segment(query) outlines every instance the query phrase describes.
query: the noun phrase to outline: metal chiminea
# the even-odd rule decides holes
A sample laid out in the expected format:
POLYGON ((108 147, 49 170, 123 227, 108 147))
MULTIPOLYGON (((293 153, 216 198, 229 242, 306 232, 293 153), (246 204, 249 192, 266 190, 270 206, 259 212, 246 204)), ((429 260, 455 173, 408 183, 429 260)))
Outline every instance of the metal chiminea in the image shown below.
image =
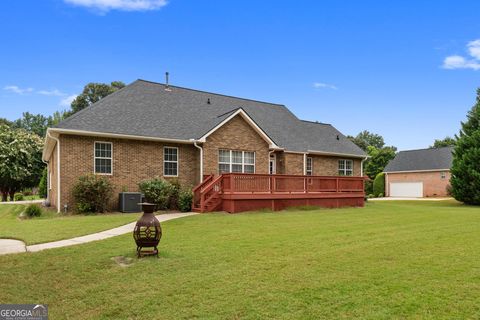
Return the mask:
POLYGON ((137 222, 134 229, 133 234, 137 247, 137 258, 150 255, 156 255, 158 258, 158 251, 157 247, 159 243, 162 236, 162 232, 161 228, 160 223, 154 214, 155 204, 149 203, 140 203, 144 212, 142 216, 137 222), (147 250, 142 250, 145 248, 151 248, 147 250))

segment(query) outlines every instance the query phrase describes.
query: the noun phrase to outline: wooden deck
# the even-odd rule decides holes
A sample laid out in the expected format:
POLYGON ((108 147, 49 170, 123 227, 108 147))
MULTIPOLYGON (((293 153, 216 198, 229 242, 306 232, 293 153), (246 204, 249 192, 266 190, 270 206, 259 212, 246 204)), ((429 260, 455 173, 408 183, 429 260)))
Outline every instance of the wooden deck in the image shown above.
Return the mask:
POLYGON ((194 188, 193 210, 197 212, 208 212, 222 210, 232 213, 269 208, 273 210, 281 210, 287 207, 308 205, 334 208, 348 206, 364 206, 364 177, 316 176, 251 174, 229 173, 216 176, 208 176, 203 183, 194 188))

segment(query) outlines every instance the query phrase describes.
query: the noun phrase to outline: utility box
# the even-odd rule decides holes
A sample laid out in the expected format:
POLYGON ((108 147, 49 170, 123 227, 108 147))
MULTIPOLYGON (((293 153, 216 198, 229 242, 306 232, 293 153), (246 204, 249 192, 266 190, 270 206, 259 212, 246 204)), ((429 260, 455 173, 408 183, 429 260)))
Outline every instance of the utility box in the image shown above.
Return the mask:
POLYGON ((119 193, 119 211, 125 213, 133 213, 142 212, 142 209, 140 204, 142 201, 142 194, 138 192, 121 192, 123 193, 119 193))

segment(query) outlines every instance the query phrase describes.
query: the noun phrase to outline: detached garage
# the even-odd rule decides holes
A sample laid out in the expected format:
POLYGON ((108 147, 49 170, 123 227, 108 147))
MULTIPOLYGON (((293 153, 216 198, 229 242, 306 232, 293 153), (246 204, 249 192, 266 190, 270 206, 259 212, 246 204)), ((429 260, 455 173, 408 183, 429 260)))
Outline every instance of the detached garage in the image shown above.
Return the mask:
POLYGON ((442 148, 437 148, 403 151, 399 152, 393 160, 389 162, 384 171, 385 175, 385 195, 389 197, 407 197, 411 198, 432 197, 443 197, 448 196, 447 191, 450 178, 450 169, 452 162, 452 147, 446 147, 442 148))

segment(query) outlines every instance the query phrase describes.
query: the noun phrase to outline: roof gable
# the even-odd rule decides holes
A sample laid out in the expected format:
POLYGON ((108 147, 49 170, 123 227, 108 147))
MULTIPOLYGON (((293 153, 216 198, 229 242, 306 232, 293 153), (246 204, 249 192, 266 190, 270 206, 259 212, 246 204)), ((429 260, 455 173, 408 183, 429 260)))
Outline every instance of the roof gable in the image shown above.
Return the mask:
POLYGON ((436 148, 402 151, 398 152, 393 160, 391 160, 385 168, 383 172, 421 171, 438 170, 449 170, 452 164, 453 154, 452 156, 453 147, 444 147, 442 148, 436 148))

